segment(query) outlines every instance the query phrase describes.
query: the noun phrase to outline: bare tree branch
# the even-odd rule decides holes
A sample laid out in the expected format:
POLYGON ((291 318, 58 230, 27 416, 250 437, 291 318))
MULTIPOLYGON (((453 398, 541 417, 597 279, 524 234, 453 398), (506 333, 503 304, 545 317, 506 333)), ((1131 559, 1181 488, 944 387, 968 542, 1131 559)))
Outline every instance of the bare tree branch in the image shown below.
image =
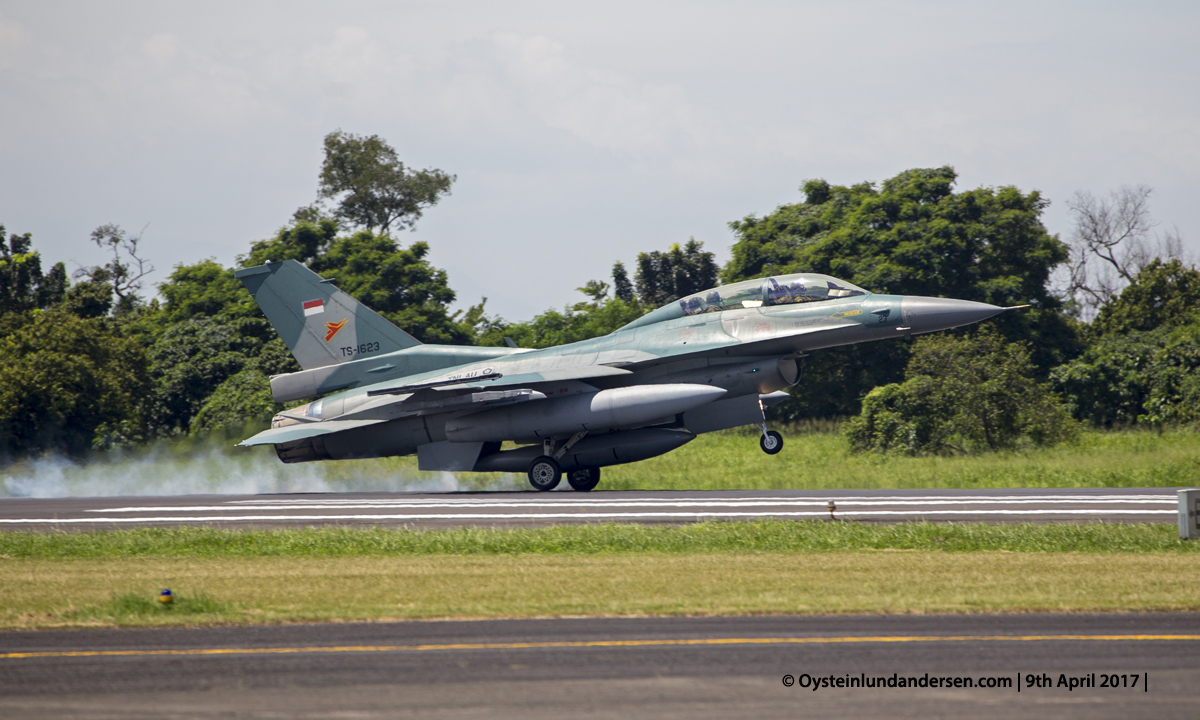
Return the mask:
POLYGON ((1069 242, 1071 253, 1068 269, 1068 295, 1074 298, 1088 316, 1093 315, 1100 306, 1114 298, 1144 268, 1157 258, 1182 259, 1182 241, 1177 230, 1157 237, 1153 231, 1156 225, 1149 210, 1149 199, 1153 189, 1144 185, 1123 185, 1101 200, 1087 192, 1078 192, 1067 203, 1074 217, 1074 226, 1069 242))

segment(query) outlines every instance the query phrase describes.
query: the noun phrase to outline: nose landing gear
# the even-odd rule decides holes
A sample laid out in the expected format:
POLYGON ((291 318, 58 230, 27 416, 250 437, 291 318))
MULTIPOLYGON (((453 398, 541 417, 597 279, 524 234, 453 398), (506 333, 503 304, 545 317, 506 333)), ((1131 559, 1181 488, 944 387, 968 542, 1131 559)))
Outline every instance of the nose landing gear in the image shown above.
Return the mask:
POLYGON ((766 431, 764 427, 764 432, 760 439, 760 447, 766 453, 772 455, 779 453, 782 449, 783 445, 783 439, 780 433, 773 431, 766 431))
POLYGON ((783 444, 783 439, 780 433, 773 431, 767 429, 765 414, 765 408, 760 397, 759 403, 760 411, 762 411, 762 422, 758 425, 762 432, 760 440, 760 447, 766 454, 773 455, 778 453, 782 450, 783 444))

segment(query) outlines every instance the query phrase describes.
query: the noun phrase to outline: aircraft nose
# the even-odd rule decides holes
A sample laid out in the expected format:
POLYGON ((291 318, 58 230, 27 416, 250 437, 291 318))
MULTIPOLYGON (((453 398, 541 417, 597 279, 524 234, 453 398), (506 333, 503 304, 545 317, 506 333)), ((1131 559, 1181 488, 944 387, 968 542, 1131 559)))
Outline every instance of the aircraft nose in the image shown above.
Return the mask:
POLYGON ((982 321, 1004 311, 1004 308, 984 303, 963 300, 915 296, 905 296, 901 302, 901 314, 903 325, 910 328, 913 333, 921 333, 949 329, 982 321))

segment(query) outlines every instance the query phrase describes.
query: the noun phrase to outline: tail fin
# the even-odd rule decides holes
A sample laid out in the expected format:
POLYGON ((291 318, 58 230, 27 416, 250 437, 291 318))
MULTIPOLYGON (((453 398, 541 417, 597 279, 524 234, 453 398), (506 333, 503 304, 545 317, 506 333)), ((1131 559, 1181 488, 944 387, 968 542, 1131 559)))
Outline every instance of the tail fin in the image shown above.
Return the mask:
POLYGON ((294 259, 238 270, 234 275, 241 280, 301 366, 305 370, 332 365, 374 355, 380 355, 422 344, 413 337, 354 299, 294 259))

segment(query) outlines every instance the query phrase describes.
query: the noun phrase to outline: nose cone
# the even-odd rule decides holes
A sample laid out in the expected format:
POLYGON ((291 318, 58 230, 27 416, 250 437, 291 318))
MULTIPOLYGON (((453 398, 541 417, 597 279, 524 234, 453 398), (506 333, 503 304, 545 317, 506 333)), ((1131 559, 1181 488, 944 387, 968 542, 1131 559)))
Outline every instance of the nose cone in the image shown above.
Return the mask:
POLYGON ((984 303, 954 299, 911 296, 905 296, 901 302, 901 314, 903 325, 911 329, 914 334, 949 329, 982 321, 1004 311, 1004 308, 984 303))

